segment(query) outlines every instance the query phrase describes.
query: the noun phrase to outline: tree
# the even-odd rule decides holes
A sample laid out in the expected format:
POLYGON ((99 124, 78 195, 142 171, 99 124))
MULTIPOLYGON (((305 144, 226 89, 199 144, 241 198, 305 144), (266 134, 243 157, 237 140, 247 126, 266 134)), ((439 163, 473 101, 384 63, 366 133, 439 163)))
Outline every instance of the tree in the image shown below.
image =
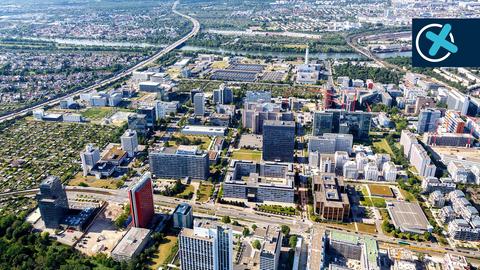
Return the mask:
POLYGON ((250 230, 246 227, 245 227, 242 232, 242 235, 245 237, 249 235, 250 234, 250 230))
POLYGON ((254 229, 254 232, 257 228, 257 225, 255 224, 254 223, 251 227, 253 231, 254 229))
POLYGON ((294 249, 296 247, 297 241, 298 239, 296 235, 291 235, 293 236, 290 236, 289 240, 289 244, 290 248, 294 249))
POLYGON ((259 240, 254 240, 252 243, 253 248, 258 249, 256 250, 260 250, 261 246, 261 244, 259 240))
POLYGON ((152 234, 152 239, 156 242, 162 242, 164 238, 164 237, 163 233, 156 232, 152 234))
POLYGON ((226 216, 222 217, 222 221, 221 219, 222 222, 227 224, 231 223, 231 218, 229 216, 226 216))
POLYGON ((122 187, 125 183, 123 180, 118 180, 116 183, 116 187, 118 188, 122 187))
POLYGON ((282 225, 281 228, 282 233, 286 236, 288 236, 290 232, 290 227, 286 225, 282 225))

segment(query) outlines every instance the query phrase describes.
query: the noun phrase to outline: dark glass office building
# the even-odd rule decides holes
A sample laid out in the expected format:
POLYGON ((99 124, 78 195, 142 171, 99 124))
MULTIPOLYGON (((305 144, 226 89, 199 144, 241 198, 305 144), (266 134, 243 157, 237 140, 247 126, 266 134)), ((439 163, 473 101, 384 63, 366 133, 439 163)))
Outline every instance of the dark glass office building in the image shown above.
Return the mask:
POLYGON ((61 221, 67 213, 69 208, 67 196, 64 188, 59 178, 55 176, 49 176, 41 183, 39 188, 40 190, 36 197, 40 210, 41 216, 44 221, 46 228, 50 228, 54 229, 59 227, 61 221))
POLYGON ((294 162, 295 131, 295 122, 293 121, 265 120, 263 127, 263 160, 267 161, 290 162, 294 162))
POLYGON ((326 133, 337 133, 352 134, 355 139, 367 139, 371 125, 372 113, 360 111, 353 112, 349 111, 334 109, 314 113, 313 122, 313 136, 320 136, 326 133))

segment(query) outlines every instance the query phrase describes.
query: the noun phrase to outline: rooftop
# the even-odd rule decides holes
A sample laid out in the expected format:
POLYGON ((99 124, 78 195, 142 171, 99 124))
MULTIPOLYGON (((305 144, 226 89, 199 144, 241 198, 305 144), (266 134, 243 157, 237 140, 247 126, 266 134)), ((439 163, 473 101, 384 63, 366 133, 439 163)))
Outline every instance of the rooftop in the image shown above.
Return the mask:
POLYGON ((387 203, 387 208, 389 213, 392 218, 394 225, 402 231, 421 233, 431 230, 431 226, 428 220, 420 206, 416 203, 407 202, 401 201, 396 201, 387 203))
POLYGON ((123 256, 130 257, 134 256, 136 252, 141 245, 145 238, 149 236, 150 230, 142 228, 131 227, 122 239, 117 245, 111 253, 119 256, 123 256))
POLYGON ((359 243, 359 237, 356 236, 351 234, 342 233, 337 231, 331 231, 330 234, 330 239, 333 240, 356 245, 359 243))

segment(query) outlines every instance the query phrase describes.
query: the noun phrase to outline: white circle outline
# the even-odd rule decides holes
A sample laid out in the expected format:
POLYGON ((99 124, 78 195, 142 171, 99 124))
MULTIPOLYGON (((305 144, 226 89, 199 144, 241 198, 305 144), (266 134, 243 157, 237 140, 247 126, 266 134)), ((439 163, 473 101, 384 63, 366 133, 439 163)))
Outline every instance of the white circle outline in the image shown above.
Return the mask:
MULTIPOLYGON (((451 53, 449 52, 444 56, 441 58, 437 59, 433 59, 428 57, 423 54, 419 47, 419 39, 423 32, 429 28, 432 27, 437 27, 441 28, 444 26, 443 25, 435 23, 434 23, 424 26, 417 34, 415 44, 416 45, 416 49, 420 56, 426 61, 435 63, 443 61, 451 55, 451 53)), ((450 31, 449 36, 450 38, 452 43, 454 43, 454 38, 452 33, 450 31)))

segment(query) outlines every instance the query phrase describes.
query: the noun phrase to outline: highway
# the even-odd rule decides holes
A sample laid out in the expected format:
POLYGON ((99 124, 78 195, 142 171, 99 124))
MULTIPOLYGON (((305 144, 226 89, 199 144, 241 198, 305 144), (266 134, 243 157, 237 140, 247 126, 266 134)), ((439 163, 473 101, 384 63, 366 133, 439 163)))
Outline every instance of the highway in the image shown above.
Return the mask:
POLYGON ((121 72, 110 78, 101 81, 83 89, 70 93, 61 97, 56 98, 40 103, 40 104, 23 109, 17 112, 10 113, 0 117, 0 123, 9 120, 13 119, 17 117, 23 116, 34 110, 47 106, 58 104, 62 99, 70 97, 75 97, 83 93, 88 92, 113 83, 130 75, 132 72, 145 67, 153 63, 161 57, 183 44, 198 33, 200 29, 200 24, 198 20, 185 14, 183 14, 177 11, 176 8, 179 2, 179 0, 174 3, 172 7, 172 12, 191 21, 193 23, 193 27, 191 31, 186 35, 172 44, 166 47, 157 53, 145 60, 126 70, 121 72))

